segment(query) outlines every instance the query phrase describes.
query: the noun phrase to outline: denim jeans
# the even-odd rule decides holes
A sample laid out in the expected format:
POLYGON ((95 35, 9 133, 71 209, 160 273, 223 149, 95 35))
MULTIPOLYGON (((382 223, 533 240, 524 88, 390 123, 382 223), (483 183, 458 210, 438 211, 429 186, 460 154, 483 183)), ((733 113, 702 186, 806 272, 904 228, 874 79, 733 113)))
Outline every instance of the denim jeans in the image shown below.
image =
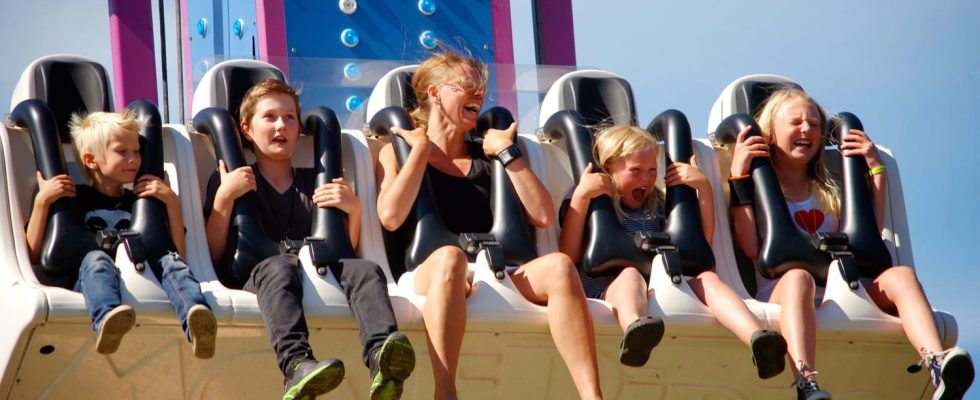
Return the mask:
MULTIPOLYGON (((121 304, 121 298, 119 281, 120 273, 110 256, 101 250, 93 250, 86 255, 81 264, 79 274, 74 290, 83 294, 86 306, 91 316, 93 330, 98 331, 105 314, 121 304)), ((149 267, 160 282, 170 302, 174 308, 186 337, 187 331, 186 315, 189 309, 196 304, 207 305, 198 282, 193 276, 185 261, 176 253, 170 253, 153 262, 149 263, 149 267)))
MULTIPOLYGON (((256 294, 259 308, 268 331, 280 368, 284 375, 288 375, 288 369, 294 362, 314 357, 309 341, 309 334, 302 303, 303 292, 301 272, 298 258, 294 255, 286 254, 271 257, 257 264, 252 271, 243 289, 256 294)), ((358 259, 343 259, 329 267, 341 285, 359 328, 359 339, 363 346, 362 360, 370 368, 370 354, 382 345, 388 334, 398 329, 387 291, 385 276, 378 265, 370 261, 358 259)))

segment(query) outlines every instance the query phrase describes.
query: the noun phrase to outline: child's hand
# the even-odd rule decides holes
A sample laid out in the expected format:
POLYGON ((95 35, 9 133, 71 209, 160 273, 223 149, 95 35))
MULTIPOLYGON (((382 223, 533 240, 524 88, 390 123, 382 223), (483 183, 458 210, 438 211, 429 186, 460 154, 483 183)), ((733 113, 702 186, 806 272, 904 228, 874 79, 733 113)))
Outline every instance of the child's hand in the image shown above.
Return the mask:
POLYGON ((69 175, 65 174, 58 175, 48 180, 43 179, 42 173, 36 172, 38 184, 38 192, 35 198, 35 205, 47 208, 59 199, 63 197, 76 197, 76 187, 69 175))
POLYGON ((179 205, 179 200, 175 192, 171 189, 167 183, 158 177, 151 175, 143 175, 134 184, 133 190, 136 195, 141 198, 153 197, 168 205, 179 205))
POLYGON ((353 215, 359 213, 361 209, 361 204, 359 200, 347 184, 343 178, 335 178, 331 182, 314 189, 312 201, 320 208, 333 207, 340 209, 349 215, 353 215))
POLYGON ((410 131, 395 127, 391 128, 392 133, 401 137, 406 140, 406 141, 413 149, 419 146, 428 146, 429 140, 424 130, 420 127, 410 131))
POLYGON ((842 138, 843 142, 841 148, 844 156, 860 156, 864 157, 869 169, 882 165, 882 162, 876 148, 865 132, 856 129, 852 129, 842 138))
POLYGON ((746 137, 751 127, 747 127, 738 134, 733 154, 730 172, 732 176, 744 176, 748 174, 751 161, 757 157, 769 157, 769 147, 765 139, 761 136, 746 137))
POLYGON ((615 190, 615 186, 611 176, 603 172, 592 172, 593 168, 593 164, 589 163, 581 176, 580 181, 573 193, 573 197, 577 197, 590 200, 603 195, 608 195, 611 199, 615 190))
POLYGON ((708 181, 698 167, 696 160, 696 156, 692 155, 689 163, 674 162, 667 167, 664 179, 665 185, 669 187, 680 185, 686 185, 697 190, 700 190, 708 186, 708 181))
POLYGON ((513 144, 517 126, 516 122, 514 122, 506 130, 489 129, 484 138, 483 145, 484 154, 489 157, 493 157, 497 155, 505 149, 513 144))
POLYGON ((256 181, 252 168, 248 166, 241 167, 229 172, 223 160, 219 160, 220 185, 217 191, 222 193, 230 199, 236 199, 248 192, 257 190, 256 181))

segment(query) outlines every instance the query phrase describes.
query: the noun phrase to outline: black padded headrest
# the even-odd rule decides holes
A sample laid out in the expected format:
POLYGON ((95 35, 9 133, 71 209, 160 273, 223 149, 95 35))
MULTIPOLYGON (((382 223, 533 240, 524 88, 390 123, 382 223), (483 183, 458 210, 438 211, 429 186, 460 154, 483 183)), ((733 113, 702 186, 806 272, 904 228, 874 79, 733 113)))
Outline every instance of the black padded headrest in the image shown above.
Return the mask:
POLYGON ((389 86, 389 97, 393 99, 400 99, 400 104, 391 104, 394 105, 399 106, 406 110, 411 111, 418 107, 418 100, 414 93, 412 85, 413 72, 401 72, 393 76, 394 84, 389 86))
POLYGON ((637 126, 637 120, 633 94, 629 84, 625 79, 609 77, 600 78, 584 77, 571 77, 561 91, 564 98, 572 99, 572 103, 565 108, 576 110, 584 119, 587 126, 596 126, 602 123, 620 125, 637 126))
POLYGON ((802 90, 801 86, 795 83, 789 82, 777 82, 779 83, 767 82, 745 81, 734 88, 734 93, 736 105, 736 110, 747 110, 748 115, 756 116, 760 108, 773 93, 779 90, 787 88, 793 88, 802 90))
POLYGON ((262 81, 272 79, 285 82, 285 77, 281 71, 271 68, 248 68, 237 66, 228 66, 217 69, 214 76, 215 106, 229 111, 236 122, 241 123, 239 109, 245 93, 256 84, 262 81))
POLYGON ((39 62, 34 69, 34 84, 36 91, 36 98, 46 102, 54 117, 61 141, 65 143, 71 142, 68 124, 72 114, 78 113, 85 114, 101 111, 111 111, 111 95, 109 91, 107 73, 103 66, 95 62, 89 61, 61 61, 51 60, 39 62))

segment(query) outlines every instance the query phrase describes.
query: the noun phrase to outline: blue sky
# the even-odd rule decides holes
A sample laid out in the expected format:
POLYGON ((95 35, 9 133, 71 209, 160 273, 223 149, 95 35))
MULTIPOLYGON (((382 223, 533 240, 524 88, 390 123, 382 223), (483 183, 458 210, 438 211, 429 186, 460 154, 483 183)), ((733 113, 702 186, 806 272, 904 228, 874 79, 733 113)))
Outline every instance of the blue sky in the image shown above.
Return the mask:
MULTIPOLYGON (((980 355, 980 315, 972 310, 980 301, 974 232, 980 224, 980 212, 970 204, 980 197, 980 166, 970 134, 980 110, 980 37, 980 1, 827 1, 819 2, 751 1, 617 1, 573 0, 578 65, 605 69, 622 75, 632 83, 642 125, 666 108, 676 108, 687 114, 696 137, 704 137, 710 105, 730 81, 751 73, 776 73, 798 81, 831 112, 851 111, 860 117, 873 140, 894 150, 900 164, 917 270, 933 306, 953 313, 958 319, 961 345, 980 355)), ((62 52, 84 54, 110 66, 106 0, 38 0, 27 2, 0 1, 0 30, 7 39, 4 63, 0 63, 0 109, 9 110, 9 95, 25 65, 40 56, 62 52)), ((516 63, 534 63, 529 2, 514 0, 512 4, 516 63)), ((971 398, 980 398, 975 389, 971 398)))

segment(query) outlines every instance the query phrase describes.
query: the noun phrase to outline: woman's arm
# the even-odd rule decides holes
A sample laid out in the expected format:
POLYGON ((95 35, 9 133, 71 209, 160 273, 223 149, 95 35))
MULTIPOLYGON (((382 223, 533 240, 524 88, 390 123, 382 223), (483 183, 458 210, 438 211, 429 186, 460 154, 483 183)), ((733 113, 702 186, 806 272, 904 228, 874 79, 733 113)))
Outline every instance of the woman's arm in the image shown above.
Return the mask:
MULTIPOLYGON (((523 207, 530 223, 537 227, 544 228, 553 224, 555 220, 555 210, 550 194, 543 184, 531 170, 525 157, 520 157, 509 163, 505 168, 523 207)), ((512 123, 506 130, 489 129, 483 141, 484 153, 489 156, 495 156, 505 149, 513 144, 517 128, 516 123, 512 123)))
POLYGON ((410 131, 393 128, 394 133, 404 138, 412 148, 404 165, 399 168, 392 144, 388 144, 383 147, 379 155, 379 166, 376 166, 377 181, 380 182, 377 204, 378 215, 382 225, 387 231, 395 231, 405 221, 419 192, 423 176, 428 162, 430 141, 421 128, 410 131))

